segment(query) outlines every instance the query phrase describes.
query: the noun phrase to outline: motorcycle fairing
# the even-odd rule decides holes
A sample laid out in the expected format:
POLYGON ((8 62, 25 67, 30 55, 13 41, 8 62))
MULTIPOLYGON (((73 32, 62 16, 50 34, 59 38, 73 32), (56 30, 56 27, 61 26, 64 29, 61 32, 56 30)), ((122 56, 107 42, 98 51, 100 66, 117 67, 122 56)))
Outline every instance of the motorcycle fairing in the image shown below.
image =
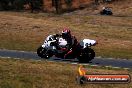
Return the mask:
POLYGON ((54 35, 49 35, 46 39, 42 46, 44 48, 52 49, 56 49, 56 47, 55 46, 51 46, 51 43, 56 41, 53 36, 54 35))
POLYGON ((80 44, 83 48, 86 48, 88 45, 88 47, 92 46, 96 44, 96 41, 94 40, 89 39, 85 39, 81 41, 80 44))

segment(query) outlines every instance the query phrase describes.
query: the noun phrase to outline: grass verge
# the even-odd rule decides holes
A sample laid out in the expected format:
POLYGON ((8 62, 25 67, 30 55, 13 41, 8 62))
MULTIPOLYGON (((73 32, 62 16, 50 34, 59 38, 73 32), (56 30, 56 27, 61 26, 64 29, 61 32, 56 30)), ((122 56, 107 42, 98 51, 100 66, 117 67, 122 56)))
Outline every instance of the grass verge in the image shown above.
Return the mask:
MULTIPOLYGON (((2 59, 1 57, 0 62, 0 88, 119 88, 130 88, 132 87, 132 83, 128 84, 88 84, 80 86, 81 85, 77 85, 75 79, 78 73, 77 74, 78 65, 74 65, 61 63, 53 62, 41 61, 27 60, 9 59, 2 59)), ((130 74, 132 77, 132 71, 130 70, 106 68, 105 67, 101 67, 85 66, 88 70, 88 73, 93 74, 130 74)))

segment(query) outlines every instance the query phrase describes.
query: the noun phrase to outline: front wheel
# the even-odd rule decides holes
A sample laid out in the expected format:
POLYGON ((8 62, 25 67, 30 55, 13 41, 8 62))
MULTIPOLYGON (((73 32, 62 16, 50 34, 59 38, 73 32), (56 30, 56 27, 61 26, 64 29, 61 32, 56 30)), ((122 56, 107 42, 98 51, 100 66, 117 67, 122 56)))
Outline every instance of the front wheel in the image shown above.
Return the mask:
POLYGON ((93 59, 94 59, 95 55, 95 53, 93 49, 89 48, 88 49, 84 49, 81 54, 78 58, 79 62, 82 63, 87 63, 93 59))
POLYGON ((46 49, 40 46, 37 50, 37 53, 39 57, 48 59, 48 58, 52 57, 52 53, 46 49))

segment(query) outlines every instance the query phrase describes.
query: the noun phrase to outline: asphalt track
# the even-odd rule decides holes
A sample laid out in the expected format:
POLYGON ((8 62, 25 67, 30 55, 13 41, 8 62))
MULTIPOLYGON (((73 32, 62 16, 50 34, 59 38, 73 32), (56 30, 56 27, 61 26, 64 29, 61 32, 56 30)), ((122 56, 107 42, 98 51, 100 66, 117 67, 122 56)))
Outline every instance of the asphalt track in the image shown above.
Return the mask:
MULTIPOLYGON (((132 60, 119 59, 115 59, 111 58, 112 59, 108 58, 101 58, 97 57, 93 59, 90 63, 85 63, 88 64, 92 65, 105 66, 109 66, 116 67, 125 68, 132 69, 132 60)), ((43 60, 42 58, 38 57, 36 53, 34 52, 19 51, 11 50, 0 50, 0 57, 16 58, 21 59, 30 59, 39 60, 43 60)), ((76 58, 75 60, 63 59, 53 57, 47 60, 49 60, 49 61, 64 62, 75 64, 79 63, 78 62, 78 61, 76 58)))

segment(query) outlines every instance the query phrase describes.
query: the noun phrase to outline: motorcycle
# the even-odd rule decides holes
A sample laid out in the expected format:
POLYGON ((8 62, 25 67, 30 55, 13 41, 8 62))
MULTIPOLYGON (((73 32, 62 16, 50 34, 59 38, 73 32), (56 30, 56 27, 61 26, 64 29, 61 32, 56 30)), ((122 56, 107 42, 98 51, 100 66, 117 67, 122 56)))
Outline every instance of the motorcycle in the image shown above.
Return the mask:
POLYGON ((93 58, 94 60, 95 54, 95 53, 93 49, 92 50, 91 46, 95 46, 97 43, 97 41, 89 39, 84 39, 82 40, 77 44, 72 47, 68 50, 67 51, 67 46, 68 44, 66 40, 61 37, 54 37, 53 35, 49 35, 41 46, 37 49, 37 53, 39 57, 43 58, 48 59, 53 56, 58 57, 56 58, 73 59, 77 58, 80 63, 86 63, 92 60, 93 58))
POLYGON ((106 8, 101 11, 100 12, 101 15, 113 15, 113 14, 112 10, 108 7, 104 7, 106 8))

